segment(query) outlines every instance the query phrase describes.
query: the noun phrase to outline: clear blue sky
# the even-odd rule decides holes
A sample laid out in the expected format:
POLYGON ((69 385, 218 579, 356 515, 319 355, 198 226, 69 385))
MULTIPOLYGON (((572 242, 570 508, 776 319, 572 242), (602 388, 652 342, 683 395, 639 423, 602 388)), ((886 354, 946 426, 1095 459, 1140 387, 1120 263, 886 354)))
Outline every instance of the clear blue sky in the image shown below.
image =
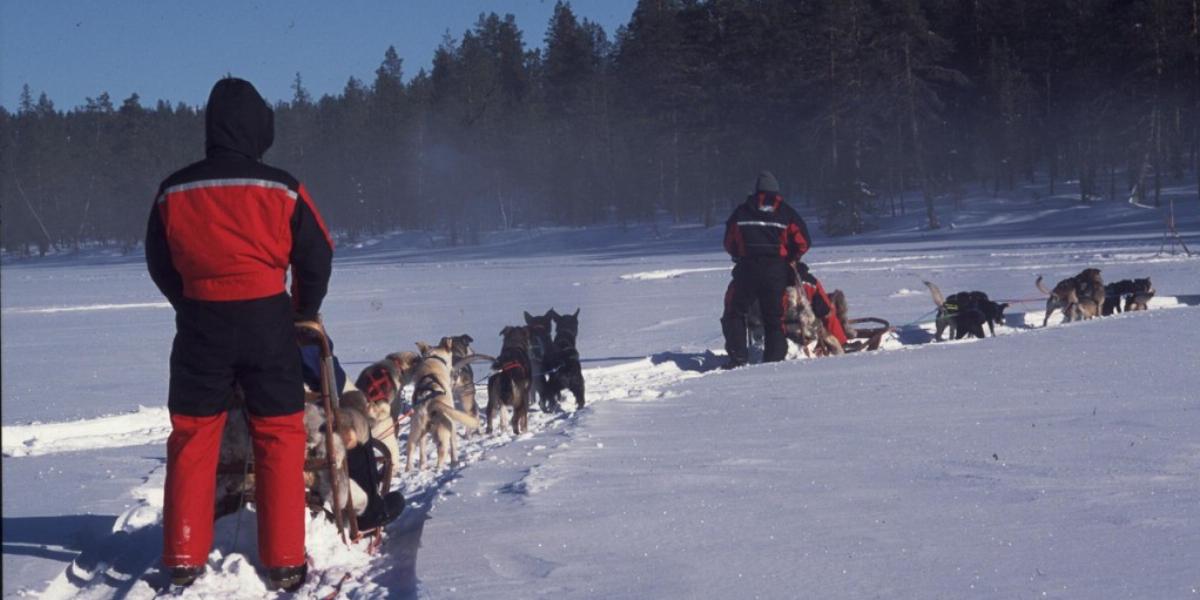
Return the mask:
MULTIPOLYGON (((351 75, 370 83, 388 45, 394 45, 404 61, 406 78, 429 66, 434 50, 448 30, 456 39, 475 22, 481 12, 513 13, 529 47, 542 47, 555 0, 437 0, 345 1, 121 0, 0 0, 0 104, 12 111, 16 107, 22 85, 28 83, 35 97, 44 90, 60 111, 75 107, 107 90, 116 104, 136 92, 149 107, 158 99, 202 105, 213 82, 227 72, 248 79, 271 101, 291 99, 290 86, 297 71, 314 97, 340 92, 351 75)), ((599 22, 611 36, 619 25, 627 23, 637 0, 574 0, 569 3, 579 17, 599 22)))

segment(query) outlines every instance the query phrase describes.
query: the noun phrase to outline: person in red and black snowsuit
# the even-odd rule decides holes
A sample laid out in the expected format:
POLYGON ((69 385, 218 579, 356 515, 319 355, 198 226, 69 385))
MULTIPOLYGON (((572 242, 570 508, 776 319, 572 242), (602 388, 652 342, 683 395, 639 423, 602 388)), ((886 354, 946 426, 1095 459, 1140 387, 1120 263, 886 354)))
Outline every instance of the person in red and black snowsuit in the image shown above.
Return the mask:
POLYGON ((726 292, 724 311, 721 321, 730 367, 745 365, 748 359, 746 315, 754 301, 758 300, 764 325, 764 362, 780 361, 786 357, 787 345, 783 321, 785 290, 794 279, 792 264, 800 259, 810 246, 808 229, 803 219, 783 200, 776 178, 764 170, 757 179, 755 192, 736 208, 726 223, 724 247, 736 263, 733 272, 733 280, 726 292))
POLYGON ((168 406, 173 427, 167 443, 163 561, 175 584, 188 585, 203 572, 213 539, 214 486, 221 438, 232 388, 238 383, 244 392, 254 452, 259 554, 274 587, 296 589, 306 579, 304 467, 306 434, 303 422, 304 391, 293 321, 315 319, 327 290, 333 251, 332 240, 306 189, 291 174, 260 162, 274 138, 274 113, 248 81, 226 77, 213 86, 206 109, 206 158, 177 171, 162 182, 150 213, 145 245, 147 265, 152 279, 176 310, 176 333, 171 351, 168 406), (284 287, 289 265, 292 277, 291 296, 284 287))

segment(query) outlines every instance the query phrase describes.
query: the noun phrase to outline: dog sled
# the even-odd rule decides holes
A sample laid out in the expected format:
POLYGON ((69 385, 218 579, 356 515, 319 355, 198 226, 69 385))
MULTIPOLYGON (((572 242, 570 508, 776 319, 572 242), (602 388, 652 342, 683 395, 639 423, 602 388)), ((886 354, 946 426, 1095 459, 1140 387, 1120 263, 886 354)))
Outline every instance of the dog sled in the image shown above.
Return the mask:
MULTIPOLYGON (((306 504, 313 513, 323 512, 335 523, 340 537, 347 544, 371 537, 370 551, 374 551, 382 542, 382 524, 361 530, 351 496, 350 455, 337 439, 338 425, 339 392, 336 388, 334 360, 329 340, 321 323, 317 321, 305 321, 294 324, 298 346, 316 346, 319 352, 320 366, 320 389, 315 391, 316 406, 323 418, 320 428, 323 456, 314 457, 310 448, 310 455, 305 462, 306 504), (315 482, 324 482, 330 489, 328 504, 315 482)), ((254 467, 252 453, 244 452, 240 460, 232 460, 222 451, 222 459, 218 466, 218 477, 237 478, 239 491, 236 495, 220 500, 215 514, 216 518, 238 511, 254 494, 254 467)), ((395 467, 389 450, 381 440, 368 435, 364 443, 371 463, 367 471, 370 490, 363 490, 381 499, 387 498, 395 467)))
MULTIPOLYGON (((798 346, 807 357, 833 356, 853 352, 878 350, 886 336, 896 330, 886 319, 874 317, 850 318, 844 292, 837 289, 825 296, 824 291, 818 284, 803 280, 793 266, 796 283, 786 289, 784 300, 785 307, 783 324, 787 339, 798 346), (818 298, 827 305, 825 315, 819 318, 814 309, 814 300, 818 298), (844 343, 836 333, 840 331, 845 337, 844 343)), ((759 306, 755 301, 747 320, 751 346, 761 351, 764 339, 763 323, 759 306)))

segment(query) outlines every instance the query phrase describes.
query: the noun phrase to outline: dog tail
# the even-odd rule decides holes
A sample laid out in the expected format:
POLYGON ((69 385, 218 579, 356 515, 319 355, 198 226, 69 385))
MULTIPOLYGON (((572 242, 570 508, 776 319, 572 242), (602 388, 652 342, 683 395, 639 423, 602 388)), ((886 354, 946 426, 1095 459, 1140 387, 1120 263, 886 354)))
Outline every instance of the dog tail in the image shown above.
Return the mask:
POLYGON ((472 430, 478 429, 480 425, 478 418, 455 408, 442 406, 437 409, 453 420, 472 430))
POLYGON ((1042 282, 1044 278, 1039 274, 1035 282, 1036 287, 1044 294, 1048 296, 1052 293, 1046 288, 1042 282))
POLYGON ((942 307, 945 302, 944 296, 938 287, 930 281, 922 281, 930 290, 933 300, 938 307, 942 307))
POLYGON ((451 371, 452 378, 455 375, 465 367, 474 362, 487 362, 491 363, 495 361, 495 358, 484 354, 470 354, 454 362, 451 371))

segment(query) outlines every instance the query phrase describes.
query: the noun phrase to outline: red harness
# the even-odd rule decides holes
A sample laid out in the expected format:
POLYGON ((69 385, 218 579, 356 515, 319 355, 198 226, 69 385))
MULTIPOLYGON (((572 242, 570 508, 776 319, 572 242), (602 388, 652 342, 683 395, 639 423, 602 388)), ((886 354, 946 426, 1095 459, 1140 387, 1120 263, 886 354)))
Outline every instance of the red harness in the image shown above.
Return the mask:
POLYGON ((394 384, 386 369, 378 369, 367 374, 369 382, 365 390, 361 390, 370 402, 375 402, 388 401, 394 393, 394 384))

